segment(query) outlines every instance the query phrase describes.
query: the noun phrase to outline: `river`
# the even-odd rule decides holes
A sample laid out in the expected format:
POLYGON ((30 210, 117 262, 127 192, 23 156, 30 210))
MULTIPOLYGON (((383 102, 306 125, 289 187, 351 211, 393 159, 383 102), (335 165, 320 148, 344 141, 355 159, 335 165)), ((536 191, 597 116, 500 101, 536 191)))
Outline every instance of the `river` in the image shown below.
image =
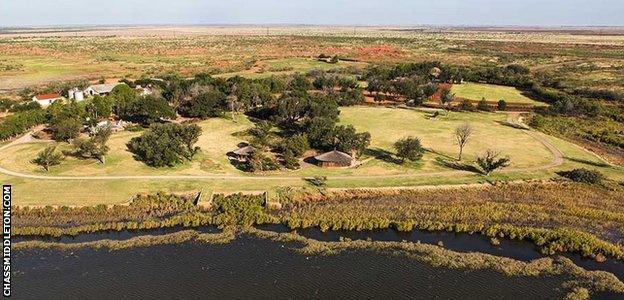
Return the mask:
MULTIPOLYGON (((85 248, 77 251, 49 250, 23 250, 15 252, 13 258, 13 294, 16 299, 142 299, 146 298, 157 299, 169 298, 182 299, 284 299, 317 298, 348 299, 377 298, 415 299, 561 299, 567 292, 561 288, 565 276, 541 277, 509 277, 490 270, 473 271, 438 268, 403 257, 386 256, 369 251, 352 251, 332 256, 306 256, 295 253, 292 249, 299 246, 291 243, 280 243, 244 235, 228 244, 215 245, 192 242, 172 245, 163 245, 114 251, 85 248)), ((423 235, 397 233, 392 230, 366 233, 333 232, 323 233, 313 228, 300 233, 321 240, 333 240, 350 234, 350 238, 373 238, 381 240, 412 239, 426 239, 423 235)), ((520 243, 518 249, 504 243, 499 246, 488 246, 495 249, 502 247, 512 249, 511 254, 519 259, 530 259, 540 255, 520 243), (524 254, 512 254, 522 250, 524 254)), ((137 235, 131 232, 80 235, 76 241, 85 241, 106 238, 123 239, 137 235)), ((459 237, 460 245, 475 243, 482 237, 459 237)), ((430 241, 440 240, 452 247, 451 237, 437 236, 430 241)), ((617 299, 622 295, 598 294, 598 299, 617 299)), ((170 233, 171 228, 159 233, 170 233)), ((284 230, 273 226, 273 230, 284 230)), ((215 231, 209 228, 201 231, 215 231)), ((485 248, 487 244, 478 244, 485 248)))

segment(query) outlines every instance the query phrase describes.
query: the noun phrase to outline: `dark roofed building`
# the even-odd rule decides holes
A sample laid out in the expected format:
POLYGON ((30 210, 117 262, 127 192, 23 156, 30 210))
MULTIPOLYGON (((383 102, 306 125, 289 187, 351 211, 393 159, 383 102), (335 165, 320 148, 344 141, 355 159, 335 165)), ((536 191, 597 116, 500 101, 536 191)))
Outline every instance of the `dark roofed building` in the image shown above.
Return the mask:
POLYGON ((333 151, 322 154, 314 157, 318 166, 323 167, 348 167, 352 166, 355 161, 353 157, 343 152, 337 150, 333 150, 333 151))
POLYGON ((240 148, 232 152, 234 158, 239 161, 242 162, 246 162, 249 158, 255 151, 256 150, 254 147, 250 146, 247 146, 240 148))

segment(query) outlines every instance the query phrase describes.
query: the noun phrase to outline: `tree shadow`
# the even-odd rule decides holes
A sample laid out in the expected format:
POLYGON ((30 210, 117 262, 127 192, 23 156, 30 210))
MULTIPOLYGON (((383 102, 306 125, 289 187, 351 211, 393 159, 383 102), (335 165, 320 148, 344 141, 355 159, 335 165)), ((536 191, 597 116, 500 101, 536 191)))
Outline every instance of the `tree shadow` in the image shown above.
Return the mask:
POLYGON ((517 129, 524 130, 531 130, 529 129, 531 128, 524 124, 515 123, 508 121, 494 121, 497 123, 501 125, 517 129))
POLYGON ((245 162, 239 161, 236 159, 232 157, 228 157, 229 159, 230 164, 233 166, 238 170, 244 172, 251 172, 251 168, 248 162, 245 162))
POLYGON ((448 160, 456 160, 456 158, 446 154, 439 152, 436 151, 432 149, 426 149, 427 152, 443 157, 447 159, 448 160))
POLYGON ((574 162, 581 163, 587 165, 598 167, 609 167, 609 165, 603 162, 597 162, 583 159, 570 157, 564 157, 564 158, 574 162))
POLYGON ((479 174, 484 174, 482 171, 475 166, 471 164, 467 163, 463 163, 459 161, 445 159, 438 156, 435 160, 437 165, 455 170, 466 171, 479 174))
POLYGON ((365 155, 374 157, 376 159, 386 162, 396 164, 401 164, 404 162, 403 161, 394 157, 392 153, 386 150, 378 148, 371 148, 373 149, 368 148, 362 153, 365 155))

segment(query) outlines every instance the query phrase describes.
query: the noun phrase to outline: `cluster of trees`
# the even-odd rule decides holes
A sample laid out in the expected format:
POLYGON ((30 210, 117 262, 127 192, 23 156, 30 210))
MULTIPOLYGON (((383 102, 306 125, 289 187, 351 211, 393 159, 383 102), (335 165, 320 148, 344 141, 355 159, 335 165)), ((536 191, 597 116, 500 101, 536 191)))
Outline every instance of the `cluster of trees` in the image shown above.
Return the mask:
POLYGON ((432 96, 437 92, 439 83, 447 83, 460 82, 463 78, 459 68, 446 66, 438 62, 423 62, 419 63, 401 64, 392 67, 371 67, 363 77, 367 82, 367 92, 375 94, 375 100, 381 101, 385 99, 385 95, 390 95, 394 97, 403 97, 408 105, 412 105, 416 106, 422 104, 427 98, 432 96))
POLYGON ((0 124, 0 140, 5 140, 12 137, 16 136, 25 132, 29 129, 37 125, 44 123, 46 119, 45 111, 38 109, 34 109, 32 110, 24 111, 16 113, 12 115, 7 116, 0 124))
POLYGON ((78 137, 72 141, 73 152, 68 151, 64 153, 57 150, 57 145, 55 144, 47 147, 38 153, 36 158, 32 160, 32 163, 39 165, 48 171, 51 166, 59 165, 65 157, 65 154, 72 155, 78 158, 85 159, 96 159, 102 163, 105 163, 105 157, 109 150, 107 144, 112 132, 111 128, 107 126, 99 129, 91 134, 92 135, 87 138, 78 137))
MULTIPOLYGON (((120 84, 113 89, 107 98, 110 99, 105 106, 107 108, 112 107, 112 111, 122 120, 138 123, 144 126, 148 126, 159 121, 169 119, 175 119, 176 115, 174 110, 164 98, 156 94, 154 95, 141 96, 132 88, 125 84, 120 84)), ((101 114, 107 117, 106 112, 102 110, 101 114)))
MULTIPOLYGON (((370 134, 366 132, 358 133, 352 125, 338 125, 339 115, 339 104, 329 96, 321 94, 312 94, 301 91, 288 91, 281 96, 276 107, 268 108, 262 108, 250 113, 261 119, 250 131, 252 145, 261 150, 273 149, 280 152, 284 166, 288 168, 295 169, 299 167, 298 160, 308 149, 313 148, 323 152, 336 149, 354 156, 360 155, 370 144, 370 134), (272 128, 277 126, 281 131, 281 137, 271 133, 272 128)), ((261 160, 266 162, 262 168, 253 167, 252 170, 266 170, 275 168, 274 164, 269 164, 267 159, 270 155, 257 154, 261 160)))
POLYGON ((194 146, 201 134, 201 128, 196 125, 183 125, 172 123, 166 123, 164 124, 154 124, 140 136, 133 138, 127 143, 127 147, 134 155, 136 159, 152 167, 171 167, 181 163, 186 160, 191 161, 201 148, 194 146))
POLYGON ((75 102, 70 102, 66 104, 62 104, 61 102, 55 102, 46 110, 46 116, 50 131, 54 140, 59 141, 68 141, 77 137, 86 122, 85 115, 85 106, 75 102))
POLYGON ((110 126, 105 126, 107 127, 100 128, 95 132, 88 138, 77 138, 72 141, 72 146, 73 144, 75 150, 74 155, 81 158, 91 158, 96 159, 102 163, 105 163, 105 157, 109 150, 109 148, 107 145, 108 140, 112 132, 110 126))

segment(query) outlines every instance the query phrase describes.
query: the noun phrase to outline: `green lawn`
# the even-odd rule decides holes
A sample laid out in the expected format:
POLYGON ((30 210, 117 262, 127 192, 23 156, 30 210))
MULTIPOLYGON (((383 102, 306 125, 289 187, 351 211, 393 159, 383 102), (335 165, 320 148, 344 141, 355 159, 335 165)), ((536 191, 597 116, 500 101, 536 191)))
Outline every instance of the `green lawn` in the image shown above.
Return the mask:
POLYGON ((531 104, 535 106, 546 106, 547 104, 533 100, 523 95, 521 91, 513 87, 476 83, 471 83, 468 82, 460 84, 454 84, 452 87, 452 92, 456 94, 457 97, 472 100, 480 100, 484 98, 488 101, 497 101, 503 99, 508 103, 521 104, 531 104))
MULTIPOLYGON (((428 118, 427 113, 412 110, 364 107, 348 107, 341 110, 341 123, 354 125, 358 130, 371 132, 372 142, 370 149, 362 159, 366 162, 361 167, 354 169, 321 169, 314 167, 306 168, 296 171, 287 171, 273 172, 267 175, 299 177, 321 174, 331 176, 362 175, 392 175, 410 173, 436 172, 448 170, 435 161, 439 157, 456 157, 458 150, 452 139, 452 132, 459 124, 470 123, 476 129, 473 139, 464 150, 464 158, 469 161, 490 147, 510 156, 514 168, 534 167, 549 163, 553 158, 545 147, 522 131, 496 123, 506 119, 506 114, 484 113, 453 113, 433 119, 428 118), (431 153, 425 156, 422 162, 415 164, 401 165, 382 159, 376 159, 381 152, 393 154, 393 142, 410 135, 419 137, 425 147, 433 150, 436 154, 431 153)), ((48 143, 31 143, 13 146, 0 153, 0 164, 6 168, 24 173, 44 175, 89 176, 142 175, 219 175, 258 176, 239 171, 228 162, 226 153, 236 149, 238 144, 245 141, 243 132, 253 125, 244 115, 238 115, 235 119, 214 118, 198 123, 204 131, 197 144, 203 151, 194 161, 171 168, 151 168, 138 161, 134 160, 131 153, 127 151, 126 144, 131 138, 140 134, 135 132, 122 132, 114 134, 109 141, 110 151, 105 164, 101 164, 95 160, 86 160, 69 157, 59 166, 54 166, 49 173, 30 162, 48 143)), ((70 150, 71 146, 65 143, 60 143, 60 150, 70 150)))
MULTIPOLYGON (((563 166, 549 170, 542 170, 538 167, 552 163, 553 156, 541 143, 521 130, 502 125, 498 122, 506 119, 506 114, 490 113, 460 113, 452 112, 448 115, 430 119, 428 113, 414 110, 365 107, 347 107, 341 109, 341 123, 354 125, 358 130, 369 131, 372 137, 372 143, 365 155, 360 159, 366 162, 358 168, 346 169, 323 169, 311 166, 295 171, 277 171, 265 174, 250 174, 239 171, 227 161, 226 153, 235 149, 237 144, 245 140, 243 132, 253 124, 242 114, 229 119, 220 118, 211 119, 198 123, 204 131, 197 144, 203 151, 194 161, 172 168, 150 168, 132 158, 125 145, 130 138, 141 133, 123 132, 114 134, 109 142, 111 149, 106 164, 100 164, 93 160, 82 160, 69 157, 59 166, 53 167, 49 173, 30 162, 47 143, 32 143, 13 146, 0 152, 0 165, 10 170, 39 175, 89 176, 176 175, 226 176, 231 178, 205 178, 168 180, 158 179, 108 180, 58 180, 17 178, 4 175, 0 176, 3 182, 13 184, 16 192, 15 203, 21 205, 39 205, 52 204, 59 205, 109 203, 125 203, 136 193, 161 191, 176 192, 206 190, 223 192, 267 190, 281 186, 302 186, 306 184, 302 177, 324 175, 329 177, 328 186, 333 187, 372 187, 452 184, 486 182, 480 174, 449 172, 453 170, 440 164, 437 159, 453 160, 458 151, 452 139, 452 132, 457 125, 468 123, 474 127, 476 133, 465 149, 464 162, 471 162, 480 153, 491 147, 511 157, 512 163, 508 171, 492 174, 492 179, 505 180, 544 178, 554 176, 554 171, 582 167, 598 168, 610 178, 624 180, 624 170, 600 165, 600 159, 571 143, 544 135, 563 152, 566 159, 563 166), (431 149, 420 162, 401 165, 384 158, 378 154, 393 154, 393 142, 409 135, 419 137, 426 148, 431 149)), ((69 145, 62 144, 61 149, 69 149, 69 145)))

